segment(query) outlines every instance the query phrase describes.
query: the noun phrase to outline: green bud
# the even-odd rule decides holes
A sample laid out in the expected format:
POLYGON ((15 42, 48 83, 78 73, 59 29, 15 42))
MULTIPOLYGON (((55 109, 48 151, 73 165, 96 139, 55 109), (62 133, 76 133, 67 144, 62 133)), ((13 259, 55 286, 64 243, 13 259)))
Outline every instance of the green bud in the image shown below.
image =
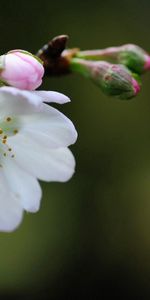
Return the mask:
POLYGON ((98 86, 99 86, 104 93, 110 96, 116 96, 120 98, 121 99, 130 99, 134 97, 139 92, 140 88, 138 81, 133 77, 131 73, 125 66, 121 65, 116 65, 103 61, 88 61, 80 59, 74 58, 73 57, 70 67, 72 71, 78 72, 84 76, 89 78, 98 86))
POLYGON ((124 64, 125 65, 131 70, 136 73, 141 74, 150 68, 150 57, 143 49, 138 46, 130 44, 129 45, 125 45, 121 47, 120 48, 120 52, 118 53, 118 57, 117 59, 118 63, 124 64))

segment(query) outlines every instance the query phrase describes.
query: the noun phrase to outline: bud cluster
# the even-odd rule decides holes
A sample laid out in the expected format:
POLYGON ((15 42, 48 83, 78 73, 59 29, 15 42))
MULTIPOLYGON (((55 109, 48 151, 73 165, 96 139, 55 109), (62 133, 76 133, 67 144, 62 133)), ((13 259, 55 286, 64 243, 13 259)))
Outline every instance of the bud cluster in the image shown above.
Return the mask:
POLYGON ((122 99, 130 99, 137 95, 138 92, 140 91, 141 83, 140 75, 150 69, 150 57, 147 52, 138 46, 132 44, 128 44, 118 47, 113 47, 100 50, 95 50, 79 51, 71 61, 71 69, 82 74, 83 75, 89 77, 92 81, 98 85, 105 94, 112 96, 116 96, 122 99))
POLYGON ((139 93, 141 86, 141 81, 140 76, 148 70, 150 70, 150 57, 148 53, 137 45, 132 44, 128 44, 117 47, 113 47, 97 50, 91 50, 81 51, 77 48, 70 49, 66 49, 66 43, 68 40, 68 36, 58 36, 52 40, 38 52, 38 56, 43 60, 45 71, 45 75, 50 76, 68 74, 72 72, 76 72, 92 80, 106 95, 115 96, 121 99, 130 99, 139 93))
POLYGON ((80 58, 88 60, 104 60, 117 64, 123 64, 133 72, 138 73, 136 74, 141 74, 150 69, 150 57, 147 52, 140 47, 136 45, 132 44, 127 44, 117 47, 110 47, 105 49, 97 50, 93 50, 81 51, 77 53, 77 57, 80 58))
POLYGON ((5 85, 13 86, 20 89, 30 90, 34 90, 41 85, 43 76, 58 76, 73 73, 71 72, 76 72, 92 80, 106 95, 115 96, 121 99, 131 99, 139 93, 141 85, 141 81, 140 76, 148 70, 150 70, 150 55, 144 50, 138 46, 133 44, 128 44, 117 47, 110 47, 105 49, 80 51, 79 48, 66 49, 66 44, 69 36, 63 35, 53 38, 48 44, 39 50, 36 56, 24 50, 14 50, 0 56, 0 86, 5 85))

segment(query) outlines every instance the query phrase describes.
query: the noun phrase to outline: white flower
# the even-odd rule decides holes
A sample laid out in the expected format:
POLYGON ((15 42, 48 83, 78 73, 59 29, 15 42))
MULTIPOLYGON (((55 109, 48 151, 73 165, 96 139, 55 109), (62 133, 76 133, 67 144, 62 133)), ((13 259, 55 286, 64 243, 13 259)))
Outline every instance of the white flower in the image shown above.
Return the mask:
POLYGON ((39 209, 41 197, 41 189, 37 179, 48 181, 56 181, 65 182, 73 175, 75 164, 74 158, 71 152, 67 147, 76 141, 77 134, 72 122, 57 110, 42 102, 54 102, 62 104, 70 101, 67 97, 57 92, 39 91, 28 91, 22 90, 12 87, 2 87, 0 90, 0 231, 13 231, 21 222, 24 210, 31 212, 35 212, 39 209))

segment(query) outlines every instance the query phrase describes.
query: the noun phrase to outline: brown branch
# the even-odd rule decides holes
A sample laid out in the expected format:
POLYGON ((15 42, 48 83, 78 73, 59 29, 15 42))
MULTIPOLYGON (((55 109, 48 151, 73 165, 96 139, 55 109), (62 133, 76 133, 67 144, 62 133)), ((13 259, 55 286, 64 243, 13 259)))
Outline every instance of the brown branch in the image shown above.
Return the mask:
POLYGON ((69 38, 67 35, 61 35, 54 38, 45 45, 38 51, 36 55, 43 61, 43 63, 45 70, 45 75, 50 77, 51 76, 59 76, 71 73, 70 66, 70 61, 73 56, 80 50, 76 48, 72 49, 69 49, 65 50, 67 42, 69 38))

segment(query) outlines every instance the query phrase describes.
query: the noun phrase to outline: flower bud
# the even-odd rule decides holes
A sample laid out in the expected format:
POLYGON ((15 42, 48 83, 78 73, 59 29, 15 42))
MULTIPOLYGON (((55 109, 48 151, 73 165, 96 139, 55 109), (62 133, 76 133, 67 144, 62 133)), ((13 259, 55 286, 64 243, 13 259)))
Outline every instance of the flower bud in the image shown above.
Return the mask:
POLYGON ((134 77, 133 78, 131 73, 125 66, 121 65, 116 65, 103 61, 88 61, 74 58, 71 63, 71 67, 72 71, 75 71, 80 73, 86 77, 90 78, 94 83, 98 85, 105 94, 112 96, 117 96, 121 99, 129 99, 135 96, 140 91, 140 87, 138 82, 134 77))
POLYGON ((121 64, 125 65, 127 67, 132 71, 136 73, 141 74, 150 69, 150 57, 146 51, 145 51, 140 47, 136 45, 132 44, 128 44, 118 47, 112 47, 104 49, 96 50, 92 50, 82 51, 77 53, 77 57, 80 58, 91 60, 106 60, 112 63, 121 64))
POLYGON ((128 44, 121 47, 120 46, 120 50, 118 53, 117 62, 125 65, 131 70, 136 73, 141 74, 145 72, 146 70, 150 69, 150 57, 143 49, 138 46, 132 44, 128 44))
POLYGON ((13 50, 4 55, 0 56, 0 80, 4 82, 4 84, 12 86, 21 89, 30 90, 34 90, 40 86, 42 82, 42 78, 44 74, 44 68, 42 64, 39 59, 34 56, 30 53, 22 50, 13 50))

